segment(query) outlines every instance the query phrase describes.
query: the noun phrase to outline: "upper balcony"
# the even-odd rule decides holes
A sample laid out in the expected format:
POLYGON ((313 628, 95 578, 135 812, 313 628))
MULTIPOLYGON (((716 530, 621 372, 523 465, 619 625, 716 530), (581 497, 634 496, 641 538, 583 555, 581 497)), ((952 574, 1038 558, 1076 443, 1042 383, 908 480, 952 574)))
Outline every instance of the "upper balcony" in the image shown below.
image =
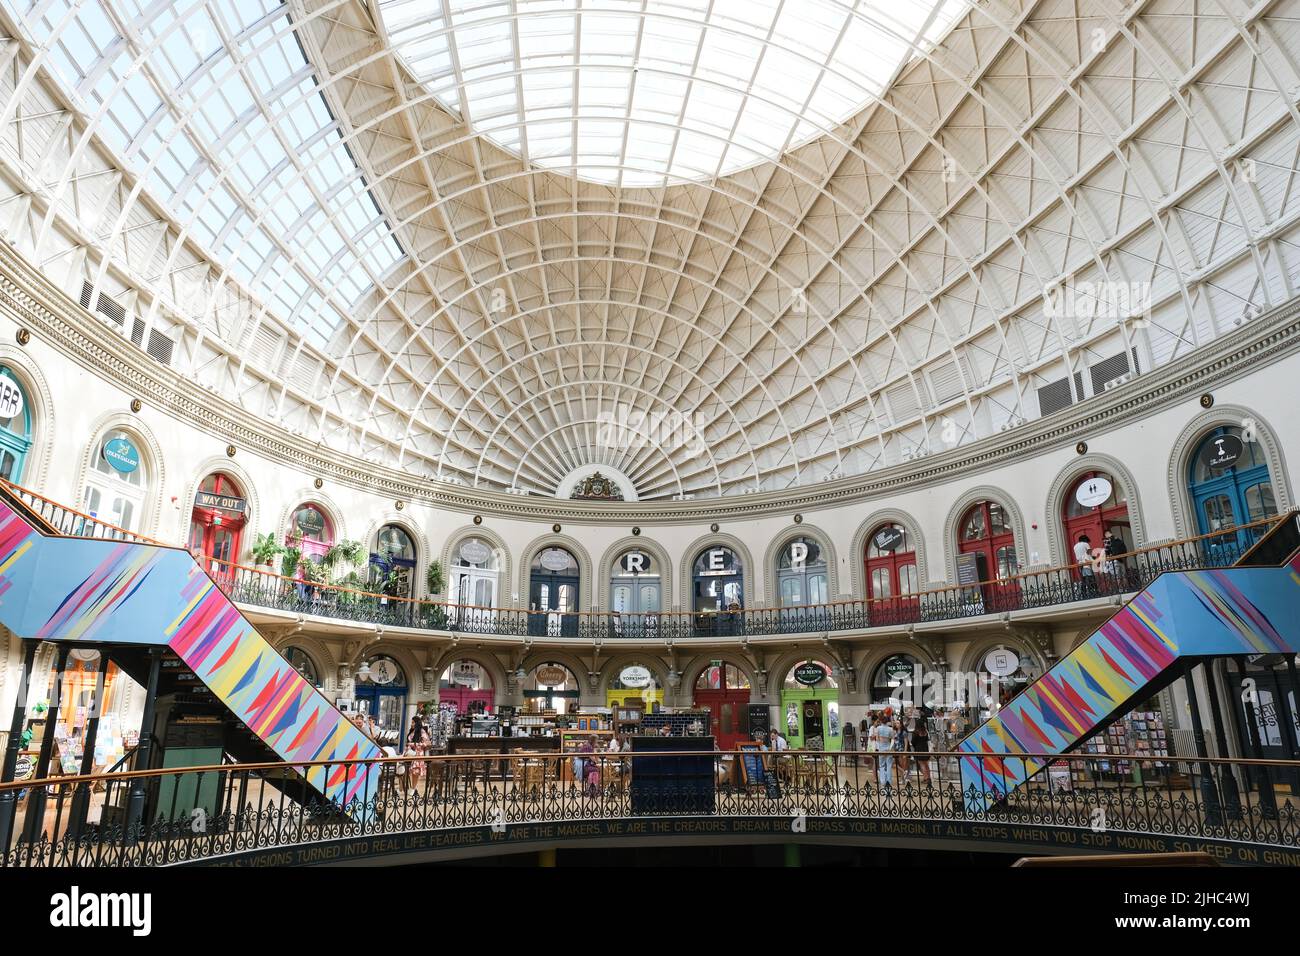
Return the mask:
MULTIPOLYGON (((831 635, 864 636, 877 633, 949 630, 955 625, 1037 620, 1086 614, 1114 606, 1164 572, 1229 567, 1281 518, 1273 518, 1136 550, 1098 562, 1089 576, 1077 565, 1049 567, 993 580, 969 582, 882 599, 862 598, 831 603, 779 608, 738 608, 716 612, 664 612, 631 614, 612 611, 563 612, 466 605, 400 597, 315 582, 229 562, 209 560, 207 570, 214 580, 254 621, 313 620, 328 630, 376 629, 451 638, 470 635, 488 640, 569 643, 637 642, 659 644, 680 642, 730 643, 831 635)), ((11 485, 8 489, 65 535, 160 543, 51 501, 27 489, 11 485)))

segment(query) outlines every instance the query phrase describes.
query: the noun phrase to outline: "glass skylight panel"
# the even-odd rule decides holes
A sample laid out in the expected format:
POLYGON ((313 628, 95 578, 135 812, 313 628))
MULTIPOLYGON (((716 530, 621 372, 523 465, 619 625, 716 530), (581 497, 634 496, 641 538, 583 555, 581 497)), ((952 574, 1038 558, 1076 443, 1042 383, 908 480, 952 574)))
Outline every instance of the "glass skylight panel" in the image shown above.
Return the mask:
POLYGON ((88 113, 108 107, 98 129, 155 196, 236 275, 260 295, 280 304, 281 318, 293 315, 317 345, 327 341, 361 286, 346 282, 348 301, 326 301, 303 270, 326 270, 377 277, 389 271, 403 255, 341 139, 341 131, 315 88, 313 72, 294 36, 286 7, 271 0, 184 0, 164 5, 135 0, 54 0, 27 4, 23 21, 34 41, 49 48, 60 80, 88 113), (240 46, 236 57, 226 47, 226 38, 240 46))
POLYGON ((729 173, 820 135, 855 113, 883 89, 901 65, 943 35, 968 2, 960 0, 645 0, 448 0, 449 20, 443 20, 443 5, 406 0, 378 0, 385 30, 409 69, 444 106, 468 121, 472 130, 542 166, 571 172, 590 180, 636 186, 729 173), (657 128, 666 122, 690 131, 666 149, 657 128))

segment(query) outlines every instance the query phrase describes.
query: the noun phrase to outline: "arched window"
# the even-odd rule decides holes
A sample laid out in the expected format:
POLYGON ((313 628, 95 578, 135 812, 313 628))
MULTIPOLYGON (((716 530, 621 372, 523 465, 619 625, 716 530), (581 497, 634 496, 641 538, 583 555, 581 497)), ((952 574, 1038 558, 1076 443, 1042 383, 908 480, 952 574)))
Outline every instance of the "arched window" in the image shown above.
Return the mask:
POLYGON ((778 591, 781 606, 786 608, 828 604, 830 599, 826 556, 821 544, 814 538, 802 536, 791 539, 779 552, 777 560, 778 591))
POLYGON ((750 682, 744 671, 736 665, 721 661, 702 670, 695 684, 697 690, 751 690, 750 682))
POLYGON ((548 546, 535 554, 530 565, 529 634, 533 636, 577 636, 578 624, 580 568, 576 559, 567 549, 548 546))
POLYGON ((497 606, 498 594, 498 579, 501 562, 499 552, 481 538, 471 537, 460 542, 451 557, 449 589, 448 593, 452 603, 480 608, 493 608, 497 606))
POLYGON ((872 623, 888 624, 914 618, 917 605, 916 595, 920 589, 914 542, 905 527, 895 522, 879 526, 871 533, 866 546, 866 591, 869 599, 868 618, 872 623))
POLYGON ((958 553, 975 555, 979 582, 1014 577, 1018 569, 1013 527, 1008 513, 999 503, 985 500, 972 505, 964 514, 959 524, 958 553))
POLYGON ((298 548, 302 553, 303 558, 319 563, 334 542, 334 530, 332 522, 321 507, 313 503, 305 502, 297 507, 291 514, 286 540, 290 546, 298 548))
POLYGON ((661 570, 656 559, 649 552, 639 549, 629 549, 618 556, 611 569, 610 594, 610 608, 615 613, 614 630, 620 636, 636 636, 657 629, 658 614, 662 609, 662 589, 661 570))
POLYGON ((1261 444, 1256 441, 1246 441, 1247 435, 1237 426, 1223 426, 1206 433, 1190 460, 1188 481, 1199 533, 1215 535, 1210 545, 1218 549, 1228 545, 1242 552, 1261 535, 1264 528, 1237 529, 1278 513, 1271 478, 1261 444))
POLYGON ((399 525, 389 524, 383 526, 377 533, 373 551, 370 553, 371 583, 372 588, 390 597, 409 598, 413 596, 414 588, 413 578, 416 565, 416 552, 414 544, 408 532, 399 525))
POLYGON ((32 444, 32 418, 27 396, 16 374, 7 366, 0 364, 0 477, 16 484, 21 484, 28 453, 32 444))
POLYGON ((96 519, 129 531, 136 531, 141 520, 151 477, 148 466, 133 435, 121 430, 113 430, 106 433, 95 445, 84 495, 84 506, 87 513, 96 519))
POLYGON ((222 473, 213 473, 203 479, 193 502, 188 546, 213 576, 233 574, 231 564, 238 562, 243 531, 246 523, 247 503, 241 488, 232 478, 222 473))
POLYGON ((700 636, 733 635, 741 632, 744 617, 740 614, 744 607, 743 562, 738 554, 725 546, 713 546, 699 553, 693 562, 693 602, 695 633, 700 636))
MULTIPOLYGON (((1063 504, 1063 522, 1067 560, 1073 565, 1073 550, 1081 535, 1086 535, 1093 550, 1102 547, 1107 530, 1122 541, 1124 552, 1131 551, 1134 547, 1126 497, 1117 482, 1106 472, 1090 471, 1080 476, 1070 487, 1063 504)), ((1074 574, 1080 573, 1076 566, 1074 574)))
POLYGON ((696 681, 694 699, 695 709, 708 709, 712 716, 712 731, 721 750, 732 750, 742 741, 749 739, 750 731, 748 704, 751 696, 750 682, 740 667, 725 661, 717 661, 702 671, 696 681))

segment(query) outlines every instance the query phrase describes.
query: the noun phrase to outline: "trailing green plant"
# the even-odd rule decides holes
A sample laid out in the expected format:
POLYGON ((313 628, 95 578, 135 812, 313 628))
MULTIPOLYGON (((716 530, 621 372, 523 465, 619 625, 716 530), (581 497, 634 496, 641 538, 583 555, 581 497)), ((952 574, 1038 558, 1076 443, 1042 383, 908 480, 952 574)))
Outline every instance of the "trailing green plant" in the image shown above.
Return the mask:
POLYGON ((256 536, 250 552, 256 565, 271 565, 275 557, 284 553, 284 547, 277 543, 274 533, 263 533, 256 536))
POLYGON ((302 560, 302 553, 298 548, 292 547, 287 547, 281 550, 281 574, 286 577, 294 577, 302 560))
POLYGON ((355 565, 361 560, 365 553, 363 545, 358 541, 347 539, 343 539, 332 544, 323 555, 321 562, 324 566, 332 571, 338 570, 340 566, 355 565))
POLYGON ((442 594, 445 584, 443 570, 440 562, 436 560, 432 560, 429 564, 426 576, 426 582, 430 596, 442 594))
POLYGON ((322 584, 326 582, 326 569, 320 562, 314 561, 309 558, 302 558, 299 563, 299 567, 304 581, 310 584, 322 584))

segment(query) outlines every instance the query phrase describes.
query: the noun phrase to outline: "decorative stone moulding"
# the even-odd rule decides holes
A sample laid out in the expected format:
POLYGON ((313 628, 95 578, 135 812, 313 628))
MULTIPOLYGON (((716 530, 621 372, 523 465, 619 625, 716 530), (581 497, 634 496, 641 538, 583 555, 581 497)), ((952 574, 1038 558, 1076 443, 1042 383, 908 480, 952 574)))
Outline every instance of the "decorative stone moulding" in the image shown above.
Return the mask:
POLYGON ((1067 445, 1079 432, 1098 434, 1147 417, 1175 403, 1199 399, 1212 386, 1242 378, 1258 368, 1300 351, 1300 297, 1178 359, 1060 412, 949 451, 859 475, 778 491, 686 501, 590 502, 525 497, 480 488, 475 491, 429 483, 394 468, 374 465, 344 454, 323 452, 319 446, 271 422, 251 415, 238 404, 157 363, 144 360, 132 344, 103 323, 91 320, 79 304, 13 249, 0 242, 0 307, 21 326, 20 333, 32 330, 78 365, 143 397, 147 401, 214 437, 232 436, 241 447, 309 474, 324 474, 347 486, 471 515, 486 507, 492 515, 536 520, 540 518, 701 522, 712 516, 733 519, 780 514, 883 499, 903 491, 924 489, 1067 445))

